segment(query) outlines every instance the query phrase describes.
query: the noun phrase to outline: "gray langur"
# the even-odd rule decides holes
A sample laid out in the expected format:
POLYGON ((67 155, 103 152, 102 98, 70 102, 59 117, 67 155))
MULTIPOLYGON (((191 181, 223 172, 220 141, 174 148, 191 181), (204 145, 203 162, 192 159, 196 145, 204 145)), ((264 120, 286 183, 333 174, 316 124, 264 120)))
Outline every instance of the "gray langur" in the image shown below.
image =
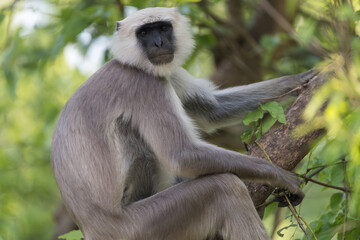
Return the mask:
POLYGON ((146 240, 168 239, 172 240, 239 239, 269 239, 242 179, 260 181, 288 191, 300 200, 305 196, 299 186, 299 180, 295 175, 272 164, 265 160, 248 156, 204 142, 198 135, 196 126, 203 130, 209 131, 238 122, 249 111, 254 110, 263 99, 280 95, 305 82, 312 76, 311 72, 223 90, 219 90, 206 80, 196 79, 181 67, 191 52, 194 44, 187 19, 174 8, 148 8, 134 13, 117 24, 112 51, 114 58, 84 82, 68 101, 62 111, 55 128, 52 145, 52 168, 64 202, 69 212, 84 234, 86 240, 146 240), (176 176, 190 178, 175 185, 176 176))

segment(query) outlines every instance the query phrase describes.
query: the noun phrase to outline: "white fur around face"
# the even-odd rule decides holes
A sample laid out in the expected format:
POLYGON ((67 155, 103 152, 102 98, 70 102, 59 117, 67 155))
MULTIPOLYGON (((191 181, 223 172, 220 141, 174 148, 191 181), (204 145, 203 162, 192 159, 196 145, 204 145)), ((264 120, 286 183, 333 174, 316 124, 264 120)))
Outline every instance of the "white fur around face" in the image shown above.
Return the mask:
POLYGON ((130 15, 130 16, 119 22, 120 28, 115 32, 113 40, 112 51, 113 57, 120 62, 137 68, 156 76, 168 77, 178 67, 182 66, 187 58, 192 52, 194 45, 194 41, 191 34, 189 20, 178 12, 177 8, 166 8, 159 7, 155 8, 147 8, 136 12, 130 15), (173 61, 167 64, 157 65, 153 65, 148 59, 138 43, 136 36, 136 29, 145 24, 156 22, 158 21, 170 21, 173 27, 175 42, 175 52, 173 61))

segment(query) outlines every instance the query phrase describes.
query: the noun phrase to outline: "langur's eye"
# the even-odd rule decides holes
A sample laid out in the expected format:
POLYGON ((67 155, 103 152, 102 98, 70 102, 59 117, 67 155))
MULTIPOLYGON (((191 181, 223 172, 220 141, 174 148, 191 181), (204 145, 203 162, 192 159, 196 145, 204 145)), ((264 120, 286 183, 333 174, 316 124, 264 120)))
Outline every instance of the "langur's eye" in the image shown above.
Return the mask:
POLYGON ((141 31, 140 35, 143 37, 145 37, 147 34, 147 32, 145 31, 141 31))
POLYGON ((166 31, 168 30, 168 27, 164 25, 161 27, 161 30, 165 32, 166 31))

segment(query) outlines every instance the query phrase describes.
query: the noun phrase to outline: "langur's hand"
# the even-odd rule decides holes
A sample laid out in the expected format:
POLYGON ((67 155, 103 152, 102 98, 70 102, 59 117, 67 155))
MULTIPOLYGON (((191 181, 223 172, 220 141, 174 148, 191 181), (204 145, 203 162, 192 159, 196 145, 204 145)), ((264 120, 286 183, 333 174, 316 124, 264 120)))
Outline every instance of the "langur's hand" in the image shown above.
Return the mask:
POLYGON ((300 204, 302 201, 304 197, 304 195, 299 195, 290 193, 289 191, 278 189, 277 188, 274 192, 275 196, 275 200, 274 201, 278 202, 278 207, 285 207, 289 206, 289 201, 293 207, 294 207, 300 204), (285 196, 286 194, 286 198, 285 196))
POLYGON ((279 202, 279 207, 285 207, 289 205, 287 200, 284 195, 286 195, 293 206, 300 204, 305 196, 304 192, 300 189, 301 182, 297 175, 291 172, 281 169, 281 179, 279 184, 278 185, 279 189, 275 191, 276 197, 277 197, 276 201, 279 202))
POLYGON ((308 71, 295 75, 291 76, 297 79, 295 80, 298 81, 299 85, 303 85, 308 83, 310 80, 311 79, 318 74, 318 72, 315 68, 313 69, 312 69, 308 71))

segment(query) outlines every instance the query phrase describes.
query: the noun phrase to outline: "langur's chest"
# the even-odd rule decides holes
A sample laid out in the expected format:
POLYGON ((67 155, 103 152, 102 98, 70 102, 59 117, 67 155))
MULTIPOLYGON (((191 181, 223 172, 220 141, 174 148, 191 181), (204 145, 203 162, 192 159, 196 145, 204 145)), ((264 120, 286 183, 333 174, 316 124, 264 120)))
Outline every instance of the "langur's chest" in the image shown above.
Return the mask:
POLYGON ((126 121, 119 117, 116 128, 117 130, 119 148, 121 152, 121 155, 127 163, 126 176, 124 186, 122 201, 125 205, 148 197, 171 186, 174 182, 175 177, 169 173, 169 171, 162 166, 151 149, 142 138, 137 129, 132 127, 130 122, 126 121))
POLYGON ((173 185, 175 181, 175 176, 172 175, 162 167, 156 159, 152 158, 136 158, 133 162, 127 172, 127 176, 122 201, 124 205, 144 199, 173 185))

